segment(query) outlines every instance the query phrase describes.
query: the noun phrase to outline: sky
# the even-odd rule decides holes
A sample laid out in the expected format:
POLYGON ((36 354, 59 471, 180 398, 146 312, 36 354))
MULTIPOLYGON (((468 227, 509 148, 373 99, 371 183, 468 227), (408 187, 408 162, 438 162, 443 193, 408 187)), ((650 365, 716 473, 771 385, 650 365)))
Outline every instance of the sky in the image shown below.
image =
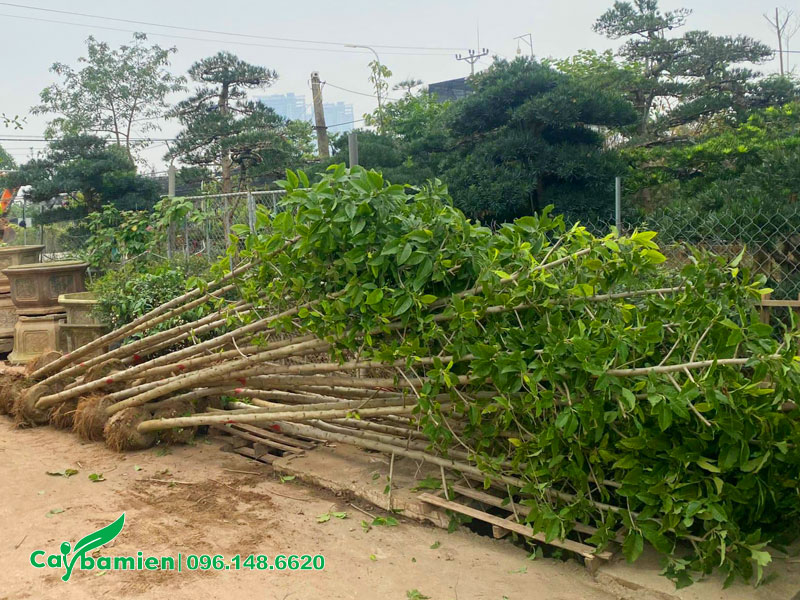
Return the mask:
MULTIPOLYGON (((490 65, 492 55, 511 59, 519 52, 530 53, 530 46, 513 38, 530 33, 536 57, 566 58, 585 48, 605 50, 618 44, 592 32, 592 23, 612 4, 612 0, 495 0, 490 2, 427 0, 307 0, 292 3, 257 1, 180 0, 94 1, 19 0, 15 3, 0 3, 2 30, 4 88, 0 112, 27 117, 23 131, 0 128, 0 137, 42 134, 49 117, 29 114, 30 107, 38 102, 38 93, 57 78, 48 70, 55 61, 75 65, 84 52, 88 35, 117 46, 130 41, 133 31, 146 32, 150 42, 178 48, 169 69, 183 75, 194 61, 226 49, 247 61, 277 70, 279 79, 261 94, 303 93, 310 104, 309 73, 318 71, 323 82, 324 102, 352 102, 356 118, 376 107, 368 79, 368 62, 375 57, 369 50, 344 47, 348 44, 371 45, 394 74, 390 85, 410 76, 430 83, 469 75, 469 65, 453 56, 470 48, 487 48, 490 53, 475 65, 477 71, 490 65), (35 10, 22 6, 66 11, 153 23, 144 25, 35 10), (237 36, 165 28, 157 24, 241 34, 237 36), (283 41, 241 36, 263 36, 305 41, 283 41)), ((704 29, 718 35, 746 34, 774 46, 776 37, 761 14, 775 11, 775 0, 661 0, 662 11, 682 7, 693 9, 686 29, 704 29)), ((19 163, 44 146, 43 142, 1 141, 19 163)), ((164 169, 164 145, 150 147, 143 156, 155 171, 164 169)), ((179 130, 175 122, 164 122, 161 132, 149 136, 169 139, 179 130)), ((758 67, 765 73, 778 71, 778 59, 758 67)), ((800 12, 800 1, 779 6, 800 12)), ((794 42, 800 50, 800 32, 794 42)))

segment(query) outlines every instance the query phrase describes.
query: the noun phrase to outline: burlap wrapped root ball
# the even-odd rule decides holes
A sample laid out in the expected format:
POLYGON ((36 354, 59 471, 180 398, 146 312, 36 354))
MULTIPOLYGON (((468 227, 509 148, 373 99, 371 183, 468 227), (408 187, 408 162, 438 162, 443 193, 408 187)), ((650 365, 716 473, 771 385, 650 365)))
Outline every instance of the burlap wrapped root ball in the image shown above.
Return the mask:
POLYGON ((141 450, 152 447, 157 442, 157 434, 153 432, 140 433, 136 428, 141 422, 152 419, 152 413, 145 407, 131 407, 122 410, 111 416, 106 423, 103 432, 107 446, 117 452, 136 450, 141 450))
MULTIPOLYGON (((167 400, 160 403, 153 414, 153 419, 165 419, 190 416, 196 413, 193 402, 186 400, 167 400)), ((159 442, 169 445, 181 444, 185 444, 189 442, 194 438, 197 427, 183 427, 163 430, 158 432, 158 436, 159 442)))
POLYGON ((102 441, 104 438, 103 430, 109 418, 106 410, 112 403, 105 395, 99 394, 93 394, 79 399, 73 418, 73 431, 82 439, 89 441, 102 441))
POLYGON ((42 383, 38 383, 23 390, 17 395, 13 405, 12 411, 15 422, 18 426, 36 426, 49 423, 51 408, 41 409, 36 407, 36 404, 41 397, 54 394, 56 391, 52 385, 42 383))

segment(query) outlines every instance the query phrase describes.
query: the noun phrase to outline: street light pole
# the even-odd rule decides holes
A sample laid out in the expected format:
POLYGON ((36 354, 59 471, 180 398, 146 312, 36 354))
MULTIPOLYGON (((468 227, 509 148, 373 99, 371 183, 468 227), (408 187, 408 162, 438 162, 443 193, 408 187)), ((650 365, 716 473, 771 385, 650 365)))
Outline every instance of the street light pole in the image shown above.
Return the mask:
POLYGON ((380 80, 382 76, 381 73, 381 65, 378 53, 371 47, 366 45, 350 44, 345 44, 345 47, 352 48, 361 48, 370 50, 375 55, 377 66, 377 73, 378 81, 376 85, 378 112, 380 133, 383 133, 383 119, 381 97, 381 89, 380 80))

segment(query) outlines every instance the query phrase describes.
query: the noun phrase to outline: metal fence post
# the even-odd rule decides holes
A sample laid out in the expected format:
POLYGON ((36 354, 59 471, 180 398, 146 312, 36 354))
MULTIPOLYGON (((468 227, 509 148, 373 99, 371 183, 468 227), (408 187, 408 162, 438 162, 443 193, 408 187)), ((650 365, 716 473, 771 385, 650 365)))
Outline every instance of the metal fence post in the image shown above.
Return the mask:
POLYGON ((247 190, 247 201, 248 221, 250 232, 254 234, 256 225, 256 211, 255 200, 250 190, 247 190))
POLYGON ((211 247, 210 234, 210 230, 212 219, 210 218, 209 207, 209 200, 207 197, 202 200, 203 204, 204 222, 205 239, 206 253, 209 260, 213 258, 211 247))
MULTIPOLYGON (((226 252, 229 250, 231 225, 231 216, 229 208, 229 199, 227 195, 223 197, 224 222, 225 240, 225 246, 226 252)), ((233 255, 229 255, 229 262, 231 271, 234 271, 234 262, 233 255)))
MULTIPOLYGON (((167 230, 167 258, 171 260, 173 257, 174 235, 175 235, 173 222, 169 222, 167 230)), ((168 197, 173 198, 175 197, 175 185, 176 171, 175 166, 171 164, 168 170, 168 197)))
POLYGON ((351 168, 358 165, 358 143, 357 134, 354 132, 350 132, 348 135, 349 161, 349 167, 351 168))
POLYGON ((615 179, 615 221, 618 232, 622 232, 621 205, 621 177, 617 176, 615 179))

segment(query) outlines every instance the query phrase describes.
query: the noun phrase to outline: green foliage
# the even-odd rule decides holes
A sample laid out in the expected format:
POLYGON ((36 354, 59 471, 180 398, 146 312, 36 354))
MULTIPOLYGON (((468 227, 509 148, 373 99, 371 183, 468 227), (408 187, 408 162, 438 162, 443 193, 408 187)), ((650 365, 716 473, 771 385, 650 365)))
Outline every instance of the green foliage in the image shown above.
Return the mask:
POLYGON ((769 557, 766 545, 795 538, 800 505, 796 491, 800 464, 800 427, 796 413, 783 412, 784 402, 797 397, 800 375, 797 331, 792 327, 778 332, 760 322, 755 304, 768 289, 742 265, 696 253, 679 272, 667 269, 651 230, 597 238, 581 227, 569 227, 546 211, 505 224, 495 233, 473 224, 451 205, 444 186, 436 181, 409 195, 403 186, 387 184, 378 172, 338 165, 311 188, 304 173, 287 173, 285 209, 273 219, 263 210, 258 213, 258 233, 243 238, 242 258, 261 259, 258 273, 238 279, 245 299, 268 298, 276 311, 312 303, 273 324, 278 331, 315 335, 333 342, 333 357, 406 363, 408 373, 420 378, 417 419, 434 448, 446 455, 450 446, 469 447, 470 462, 486 473, 486 486, 493 478, 509 485, 519 504, 531 507, 529 524, 550 539, 567 535, 578 521, 599 529, 589 541, 602 547, 621 534, 629 561, 640 555, 645 541, 665 555, 666 574, 683 584, 695 573, 721 569, 729 578, 759 576, 769 557), (456 442, 449 420, 455 412, 463 427, 456 442), (680 286, 673 293, 653 294, 649 288, 680 286), (709 361, 704 368, 682 369, 691 361, 709 361), (276 254, 289 238, 297 241, 276 254), (689 552, 677 547, 691 541, 689 552))
POLYGON ((88 214, 86 221, 90 235, 82 256, 92 267, 104 270, 114 264, 127 261, 143 254, 152 248, 157 239, 163 239, 163 232, 152 226, 152 216, 144 211, 121 211, 110 205, 102 207, 102 211, 88 214))
POLYGON ((7 169, 17 167, 16 162, 12 156, 0 145, 0 169, 7 169))
MULTIPOLYGON (((208 265, 203 260, 199 259, 187 264, 139 261, 134 263, 128 263, 108 272, 93 283, 90 287, 99 302, 95 312, 101 321, 114 329, 131 322, 156 307, 186 292, 187 279, 205 273, 208 265)), ((158 330, 165 330, 178 325, 195 320, 201 316, 198 308, 156 326, 158 330)))
POLYGON ((777 297, 796 297, 800 287, 797 275, 798 263, 795 257, 800 249, 796 233, 800 228, 800 173, 796 167, 800 158, 800 104, 792 103, 753 112, 746 122, 737 125, 722 121, 713 125, 694 143, 677 146, 640 148, 624 151, 632 163, 626 181, 627 193, 637 199, 648 223, 660 231, 664 239, 696 244, 713 242, 719 247, 729 246, 733 256, 744 244, 747 249, 745 263, 756 263, 769 277, 769 286, 775 288, 777 297))
POLYGON ((692 11, 682 8, 661 13, 657 0, 618 1, 597 19, 593 30, 615 40, 626 39, 619 52, 626 64, 617 68, 605 57, 598 61, 596 55, 586 54, 579 61, 584 72, 611 78, 623 88, 636 107, 639 118, 637 133, 646 137, 657 135, 666 129, 693 123, 700 119, 731 110, 744 111, 751 107, 764 106, 775 101, 777 92, 783 102, 788 100, 787 94, 796 96, 795 86, 785 79, 779 84, 773 80, 762 83, 757 81, 758 73, 741 65, 745 63, 762 63, 772 57, 773 53, 770 47, 747 36, 715 36, 706 31, 689 31, 680 36, 668 37, 671 32, 684 26, 692 11))
POLYGON ((286 121, 271 109, 247 98, 247 90, 270 86, 277 78, 277 73, 264 67, 250 64, 227 52, 221 52, 216 55, 194 63, 189 71, 189 76, 197 85, 193 96, 177 104, 172 113, 184 128, 178 134, 174 148, 170 149, 169 158, 179 158, 188 165, 219 168, 222 172, 222 193, 232 192, 232 166, 238 168, 241 178, 267 173, 280 173, 299 153, 290 142, 290 137, 298 139, 300 133, 295 125, 288 133, 286 121))
POLYGON ((131 44, 112 49, 107 43, 98 41, 91 35, 87 40, 87 56, 77 60, 83 65, 78 71, 63 63, 54 63, 50 70, 64 81, 47 86, 40 94, 41 104, 32 108, 33 114, 53 114, 57 115, 48 125, 47 136, 70 135, 101 132, 110 136, 118 146, 124 147, 130 159, 133 155, 133 151, 144 143, 131 139, 159 129, 158 119, 164 115, 167 107, 165 99, 168 94, 183 90, 185 79, 171 74, 167 69, 171 55, 178 51, 175 47, 164 49, 157 45, 145 46, 147 35, 135 33, 131 44))
POLYGON ((610 183, 620 167, 613 152, 603 151, 603 137, 598 128, 626 125, 636 119, 631 105, 613 90, 558 72, 548 65, 519 58, 511 62, 499 60, 490 68, 472 78, 473 94, 453 105, 450 124, 453 150, 442 159, 443 178, 448 184, 458 206, 468 214, 483 220, 507 220, 541 211, 547 203, 554 203, 558 210, 597 210, 599 198, 613 196, 601 193, 610 183))
POLYGON ((49 202, 58 197, 62 198, 60 204, 44 213, 38 222, 50 222, 80 218, 91 212, 100 210, 104 204, 112 204, 120 210, 146 210, 152 207, 158 199, 157 182, 137 174, 135 165, 124 148, 109 144, 107 140, 91 135, 69 135, 50 142, 44 157, 30 160, 2 178, 0 185, 11 188, 27 185, 32 186, 26 193, 27 200, 38 203, 49 202))

